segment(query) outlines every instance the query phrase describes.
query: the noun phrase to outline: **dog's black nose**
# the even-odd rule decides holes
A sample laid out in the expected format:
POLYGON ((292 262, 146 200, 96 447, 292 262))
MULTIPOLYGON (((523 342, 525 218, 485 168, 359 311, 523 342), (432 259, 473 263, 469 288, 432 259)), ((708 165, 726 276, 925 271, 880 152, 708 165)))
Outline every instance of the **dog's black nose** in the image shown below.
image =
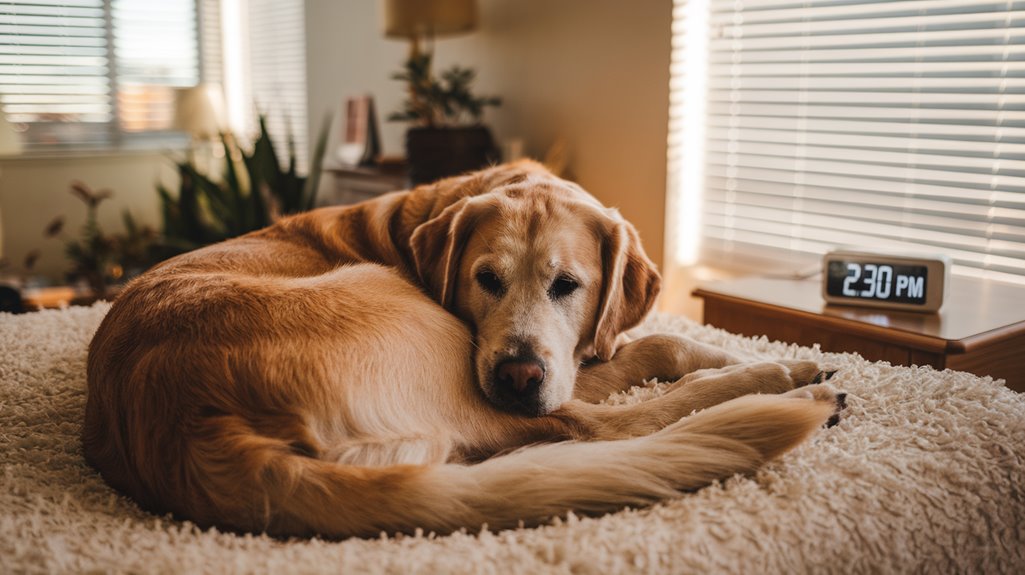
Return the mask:
POLYGON ((532 396, 537 394, 545 377, 545 369, 541 362, 535 359, 513 358, 502 361, 496 368, 495 381, 507 393, 513 396, 524 397, 532 396))

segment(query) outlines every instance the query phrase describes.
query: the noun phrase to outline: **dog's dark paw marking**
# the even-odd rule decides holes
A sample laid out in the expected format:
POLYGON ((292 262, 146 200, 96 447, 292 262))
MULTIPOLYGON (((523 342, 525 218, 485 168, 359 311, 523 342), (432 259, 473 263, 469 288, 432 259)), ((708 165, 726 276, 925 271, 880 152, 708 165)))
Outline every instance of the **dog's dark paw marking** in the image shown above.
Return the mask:
POLYGON ((832 413, 825 423, 825 427, 832 427, 837 425, 841 420, 840 414, 847 406, 846 398, 848 394, 844 392, 839 392, 830 384, 820 383, 796 388, 783 394, 784 397, 789 397, 814 400, 821 402, 826 402, 832 405, 833 409, 832 413))
POLYGON ((846 401, 847 393, 841 393, 836 394, 835 398, 836 410, 832 416, 826 421, 826 427, 829 428, 836 426, 840 421, 840 412, 847 407, 846 401))
POLYGON ((812 383, 818 384, 830 380, 837 372, 837 370, 832 370, 830 371, 821 371, 816 374, 812 380, 812 383))

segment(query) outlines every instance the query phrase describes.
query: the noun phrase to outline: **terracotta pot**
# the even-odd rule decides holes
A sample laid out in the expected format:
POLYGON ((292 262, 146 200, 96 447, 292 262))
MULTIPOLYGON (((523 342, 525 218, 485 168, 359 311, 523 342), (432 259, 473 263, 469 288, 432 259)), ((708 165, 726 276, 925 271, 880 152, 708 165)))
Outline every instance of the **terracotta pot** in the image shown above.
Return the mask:
POLYGON ((427 128, 423 127, 411 128, 406 132, 406 152, 409 165, 409 177, 413 185, 432 182, 445 177, 456 175, 481 168, 498 161, 498 152, 490 131, 483 126, 456 128, 427 128))

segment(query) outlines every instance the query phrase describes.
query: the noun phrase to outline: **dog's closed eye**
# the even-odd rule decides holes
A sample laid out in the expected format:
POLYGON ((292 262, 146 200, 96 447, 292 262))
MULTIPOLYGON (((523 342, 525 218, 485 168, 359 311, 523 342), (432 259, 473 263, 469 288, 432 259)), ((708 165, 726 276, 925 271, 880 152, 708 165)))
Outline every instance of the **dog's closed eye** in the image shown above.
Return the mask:
POLYGON ((548 290, 549 297, 553 300, 558 300, 567 297, 579 288, 579 283, 570 277, 566 276, 560 276, 552 283, 548 290))
POLYGON ((489 269, 482 269, 476 273, 475 278, 477 282, 483 290, 496 297, 503 295, 505 288, 500 278, 494 272, 489 269))

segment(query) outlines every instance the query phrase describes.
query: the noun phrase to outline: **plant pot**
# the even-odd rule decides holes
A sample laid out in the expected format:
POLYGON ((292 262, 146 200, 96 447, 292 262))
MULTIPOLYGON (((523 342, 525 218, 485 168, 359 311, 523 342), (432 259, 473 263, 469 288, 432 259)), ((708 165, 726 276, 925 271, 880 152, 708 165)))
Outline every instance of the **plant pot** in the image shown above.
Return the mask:
POLYGON ((484 126, 455 128, 430 128, 422 127, 410 128, 406 134, 406 150, 409 166, 409 177, 413 185, 428 183, 447 177, 479 169, 498 161, 498 152, 490 131, 484 126))

